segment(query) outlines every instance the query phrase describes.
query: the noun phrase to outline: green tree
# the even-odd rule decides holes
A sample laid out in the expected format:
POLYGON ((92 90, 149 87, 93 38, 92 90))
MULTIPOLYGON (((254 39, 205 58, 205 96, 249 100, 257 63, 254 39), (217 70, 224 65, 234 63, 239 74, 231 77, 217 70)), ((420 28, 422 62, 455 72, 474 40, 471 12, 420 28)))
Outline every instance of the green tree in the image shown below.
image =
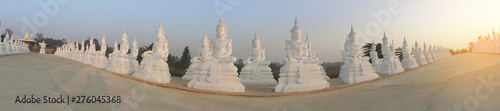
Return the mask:
MULTIPOLYGON (((98 40, 94 38, 93 40, 92 40, 95 45, 95 49, 96 51, 100 50, 101 45, 100 45, 98 40)), ((90 43, 90 38, 84 41, 84 46, 88 46, 90 43)))
POLYGON ((141 62, 143 58, 142 55, 144 52, 152 50, 153 47, 153 43, 151 43, 151 44, 147 46, 145 44, 143 47, 139 48, 139 53, 138 51, 137 59, 139 63, 141 62))
POLYGON ((179 64, 177 65, 176 65, 179 70, 185 70, 189 67, 191 58, 191 56, 188 46, 185 46, 183 53, 180 59, 180 61, 176 62, 179 64))
POLYGON ((170 66, 174 66, 174 64, 178 59, 178 57, 171 54, 169 54, 167 58, 168 60, 167 59, 167 64, 170 66))
POLYGON ((240 74, 241 70, 244 65, 243 62, 243 58, 242 60, 241 58, 237 60, 234 64, 237 68, 237 73, 240 74))
POLYGON ((112 47, 107 47, 105 54, 106 57, 109 57, 109 54, 113 52, 114 48, 112 47))
MULTIPOLYGON (((366 44, 362 46, 363 51, 363 55, 366 56, 370 57, 370 52, 372 48, 371 45, 372 47, 372 43, 366 43, 366 44)), ((375 50, 377 53, 378 58, 383 58, 383 56, 381 50, 382 45, 381 43, 377 43, 376 46, 376 50, 375 50)), ((371 60, 370 61, 371 63, 371 60)))
POLYGON ((402 49, 401 47, 397 47, 399 48, 395 49, 395 53, 398 57, 401 62, 403 58, 402 49))

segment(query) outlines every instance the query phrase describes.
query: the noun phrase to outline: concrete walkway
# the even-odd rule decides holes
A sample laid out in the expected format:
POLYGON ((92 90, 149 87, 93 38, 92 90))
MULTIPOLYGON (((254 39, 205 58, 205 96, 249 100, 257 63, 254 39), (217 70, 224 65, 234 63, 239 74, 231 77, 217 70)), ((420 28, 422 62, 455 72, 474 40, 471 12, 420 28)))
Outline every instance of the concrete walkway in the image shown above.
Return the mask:
POLYGON ((118 111, 137 110, 143 111, 156 110, 228 110, 291 111, 317 110, 332 111, 436 111, 445 111, 459 109, 465 110, 470 109, 484 111, 492 111, 500 109, 500 55, 470 53, 451 56, 413 70, 380 79, 367 83, 324 91, 294 94, 277 97, 251 97, 233 96, 221 94, 208 94, 203 92, 189 91, 172 88, 159 87, 120 76, 73 61, 52 55, 42 55, 34 53, 0 56, 0 107, 2 111, 37 110, 51 111, 56 110, 114 110, 118 111), (24 96, 24 95, 40 97, 45 96, 121 96, 122 102, 114 104, 108 103, 74 103, 66 104, 34 103, 14 103, 17 96, 24 96))

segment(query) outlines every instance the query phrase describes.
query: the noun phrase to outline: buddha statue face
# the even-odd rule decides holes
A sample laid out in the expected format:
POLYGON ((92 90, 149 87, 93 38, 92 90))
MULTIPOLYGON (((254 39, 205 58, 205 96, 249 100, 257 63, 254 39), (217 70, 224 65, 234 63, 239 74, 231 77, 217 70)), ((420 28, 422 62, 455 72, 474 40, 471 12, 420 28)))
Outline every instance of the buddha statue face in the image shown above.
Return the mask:
POLYGON ((253 48, 261 48, 260 41, 261 40, 255 40, 252 42, 253 48))
POLYGON ((292 40, 301 40, 301 30, 292 30, 292 40))
POLYGON ((204 39, 202 42, 203 47, 206 48, 210 47, 210 44, 208 40, 204 39))
POLYGON ((159 40, 163 40, 164 38, 164 33, 166 33, 162 30, 164 29, 159 29, 157 32, 157 39, 159 40))
POLYGON ((122 36, 122 42, 128 42, 127 37, 128 36, 124 33, 122 36))
POLYGON ((223 27, 218 27, 216 30, 216 34, 217 38, 224 38, 228 36, 226 34, 227 30, 227 29, 223 27))

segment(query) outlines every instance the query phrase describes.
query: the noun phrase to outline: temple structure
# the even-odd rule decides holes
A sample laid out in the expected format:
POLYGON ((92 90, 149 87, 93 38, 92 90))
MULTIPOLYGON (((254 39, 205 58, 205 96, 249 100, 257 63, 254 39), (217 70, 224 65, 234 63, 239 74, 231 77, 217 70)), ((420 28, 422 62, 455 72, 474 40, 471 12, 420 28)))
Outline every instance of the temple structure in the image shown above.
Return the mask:
POLYGON ((246 84, 277 84, 276 80, 274 79, 272 74, 271 69, 269 66, 270 62, 265 60, 265 48, 262 48, 260 43, 261 41, 256 31, 254 39, 252 41, 252 49, 249 50, 249 55, 248 59, 244 62, 244 66, 241 70, 239 78, 240 78, 241 83, 246 84))
POLYGON ((381 75, 387 75, 396 74, 404 71, 404 70, 401 65, 401 63, 399 60, 398 56, 395 55, 395 53, 394 48, 392 42, 389 47, 388 39, 386 36, 385 31, 384 34, 382 47, 382 51, 383 55, 384 56, 383 61, 380 65, 380 69, 377 73, 381 75))
MULTIPOLYGON (((342 52, 342 57, 344 61, 344 63, 341 67, 340 69, 339 78, 341 78, 344 83, 351 84, 375 79, 379 77, 375 72, 373 67, 372 66, 369 61, 371 57, 364 57, 359 45, 356 41, 356 34, 351 25, 351 31, 347 37, 346 42, 344 46, 344 50, 342 52)), ((375 45, 373 42, 372 49, 372 54, 376 56, 377 56, 376 52, 374 53, 373 53, 376 49, 375 47, 374 49, 375 45)), ((374 58, 376 62, 378 59, 378 57, 374 58)))
POLYGON ((232 52, 232 39, 228 39, 227 32, 227 28, 224 24, 222 14, 220 20, 216 28, 216 38, 209 41, 205 38, 203 42, 203 48, 201 51, 201 57, 200 55, 201 64, 199 64, 197 71, 193 76, 191 81, 186 85, 190 88, 206 90, 218 91, 231 92, 244 92, 245 88, 238 77, 237 68, 233 65, 237 58, 231 56, 232 52))
POLYGON ((402 67, 406 70, 408 70, 416 68, 420 65, 417 64, 416 58, 415 60, 414 55, 409 53, 407 46, 408 46, 407 43, 406 38, 404 38, 402 50, 403 58, 402 63, 402 67))
POLYGON ((322 66, 318 65, 319 59, 315 55, 313 50, 311 50, 310 43, 305 42, 301 40, 301 29, 298 24, 297 17, 295 20, 295 24, 290 32, 291 32, 291 40, 285 40, 286 44, 285 53, 286 51, 286 57, 282 60, 285 64, 281 67, 280 72, 280 78, 278 79, 279 83, 275 87, 275 92, 282 92, 286 93, 293 92, 298 92, 314 90, 328 88, 329 84, 326 80, 321 69, 322 66))
MULTIPOLYGON (((165 39, 165 32, 162 27, 162 23, 160 23, 159 27, 158 27, 156 35, 157 35, 157 41, 153 43, 153 50, 151 51, 147 51, 142 54, 143 59, 141 62, 140 66, 138 66, 136 71, 134 72, 132 76, 140 79, 152 82, 165 84, 170 83, 171 79, 171 77, 168 64, 166 63, 169 52, 168 40, 165 39)), ((137 56, 137 54, 134 55, 137 56)))

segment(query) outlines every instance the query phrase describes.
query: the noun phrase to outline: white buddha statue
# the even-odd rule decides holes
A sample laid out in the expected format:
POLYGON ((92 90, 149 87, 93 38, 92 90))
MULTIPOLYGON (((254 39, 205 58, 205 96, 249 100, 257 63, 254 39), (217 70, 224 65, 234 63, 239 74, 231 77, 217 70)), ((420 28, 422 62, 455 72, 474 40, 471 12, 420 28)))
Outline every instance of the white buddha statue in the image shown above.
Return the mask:
POLYGON ((134 37, 134 40, 132 44, 132 49, 128 59, 129 59, 129 74, 131 74, 135 73, 139 65, 138 60, 137 62, 138 49, 139 51, 137 44, 136 37, 134 37))
MULTIPOLYGON (((129 60, 127 55, 128 49, 129 51, 129 46, 127 38, 128 38, 127 34, 125 29, 124 32, 122 35, 122 44, 120 44, 120 50, 116 49, 115 50, 108 60, 108 65, 106 66, 106 70, 108 70, 108 71, 120 74, 129 74, 129 60)), ((116 45, 116 40, 115 43, 116 45)), ((116 46, 115 48, 117 48, 116 46)))
POLYGON ((318 63, 320 62, 318 58, 314 56, 314 51, 310 48, 311 43, 308 41, 301 41, 301 28, 299 27, 297 17, 295 20, 295 24, 290 32, 291 32, 291 40, 285 40, 286 46, 285 48, 286 56, 283 60, 285 64, 280 70, 280 78, 278 79, 279 83, 275 87, 275 92, 282 92, 286 93, 291 92, 298 92, 314 90, 321 89, 329 87, 329 83, 325 80, 325 74, 322 69, 318 63))
POLYGON ((104 69, 106 67, 107 63, 107 59, 105 55, 107 48, 105 35, 103 33, 103 36, 101 40, 101 45, 100 50, 95 53, 94 63, 93 61, 92 66, 100 69, 104 69))
POLYGON ((41 43, 39 43, 40 47, 40 49, 39 53, 41 54, 45 54, 46 43, 44 41, 41 43))
POLYGON ((396 74, 404 71, 404 70, 401 65, 401 63, 398 57, 398 56, 395 55, 395 50, 393 45, 393 41, 390 45, 388 42, 388 38, 386 36, 385 31, 384 34, 382 47, 382 51, 383 55, 384 56, 383 61, 380 65, 380 68, 378 72, 377 73, 381 75, 387 75, 396 74))
POLYGON ((416 60, 418 65, 421 66, 427 64, 426 57, 425 59, 425 54, 422 54, 422 51, 421 46, 420 48, 417 41, 415 41, 415 48, 414 46, 415 50, 413 52, 415 57, 415 61, 416 60))
MULTIPOLYGON (((406 70, 414 69, 415 68, 419 66, 417 63, 416 58, 415 60, 414 55, 409 53, 407 46, 408 46, 407 43, 406 38, 404 38, 402 50, 403 58, 402 63, 402 67, 406 70)), ((413 48, 412 50, 414 50, 413 48)))
POLYGON ((239 76, 240 80, 243 84, 277 84, 276 80, 274 80, 271 70, 269 67, 270 62, 269 61, 265 61, 265 48, 261 48, 260 37, 259 39, 258 35, 256 31, 254 39, 252 41, 252 49, 249 50, 249 55, 248 59, 244 62, 245 66, 242 68, 239 76))
POLYGON ((193 76, 197 73, 198 73, 198 68, 202 62, 202 58, 205 60, 203 61, 207 61, 208 57, 212 57, 213 60, 213 58, 211 55, 210 46, 210 42, 207 37, 206 33, 205 31, 204 36, 202 39, 202 46, 203 48, 199 50, 198 56, 193 57, 190 61, 191 63, 186 71, 185 75, 181 78, 183 79, 186 80, 192 80, 193 76))
MULTIPOLYGON (((153 51, 147 51, 142 54, 143 59, 141 62, 140 66, 138 67, 136 72, 134 72, 133 77, 139 78, 148 81, 165 84, 170 83, 171 77, 168 64, 165 62, 168 60, 167 58, 169 54, 168 40, 165 40, 165 32, 162 27, 162 23, 160 23, 159 27, 157 30, 157 41, 153 43, 153 51)), ((133 46, 136 47, 138 46, 133 46)), ((134 53, 136 52, 131 52, 134 53)))
MULTIPOLYGON (((379 77, 375 72, 373 67, 372 66, 369 62, 370 57, 363 57, 361 50, 358 43, 356 41, 356 34, 353 29, 352 24, 351 27, 351 31, 347 37, 343 52, 344 58, 343 56, 344 62, 345 63, 341 66, 339 74, 339 78, 341 78, 344 83, 351 84, 357 83, 361 82, 375 79, 379 77)), ((376 50, 376 46, 374 42, 372 44, 372 52, 371 54, 373 59, 377 60, 378 59, 377 54, 374 50, 376 50)))
POLYGON ((223 23, 222 14, 220 20, 216 28, 216 38, 211 40, 210 46, 205 36, 202 41, 203 47, 200 51, 200 57, 201 63, 196 70, 195 74, 193 75, 192 80, 186 85, 190 88, 208 90, 218 91, 233 92, 244 92, 245 90, 244 86, 240 83, 240 79, 238 77, 237 68, 233 65, 237 58, 231 56, 232 52, 232 39, 228 39, 226 34, 227 28, 223 23))

